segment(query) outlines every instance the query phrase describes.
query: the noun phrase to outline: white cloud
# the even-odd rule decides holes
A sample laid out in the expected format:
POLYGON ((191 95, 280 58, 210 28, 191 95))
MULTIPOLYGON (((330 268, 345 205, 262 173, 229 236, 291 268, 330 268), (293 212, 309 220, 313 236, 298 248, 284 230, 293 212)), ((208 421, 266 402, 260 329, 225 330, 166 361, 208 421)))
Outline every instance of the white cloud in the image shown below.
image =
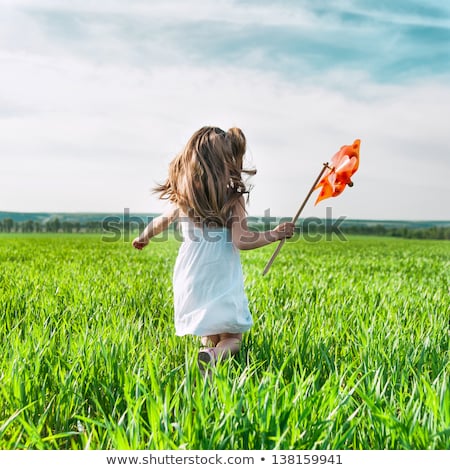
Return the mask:
MULTIPOLYGON (((359 88, 356 98, 332 86, 303 87, 284 82, 279 76, 231 68, 175 67, 153 68, 151 73, 129 67, 99 66, 77 60, 58 60, 57 64, 45 60, 21 61, 14 56, 15 65, 9 64, 10 75, 1 77, 13 96, 22 96, 20 104, 29 108, 28 114, 1 119, 3 132, 0 138, 3 172, 7 178, 16 180, 16 187, 2 187, 0 201, 11 198, 6 208, 21 210, 63 210, 68 201, 73 210, 120 210, 125 206, 137 211, 161 207, 149 196, 149 189, 155 182, 164 179, 169 159, 180 149, 193 131, 205 124, 242 127, 248 136, 250 154, 259 171, 254 179, 251 212, 260 214, 267 208, 277 214, 293 214, 321 166, 343 144, 351 143, 354 138, 362 138, 360 171, 355 177, 355 188, 329 203, 349 217, 446 218, 440 207, 430 208, 422 203, 426 194, 446 185, 445 175, 449 167, 444 152, 447 147, 445 123, 434 117, 444 114, 450 103, 450 88, 443 85, 380 86, 357 80, 359 88), (46 187, 58 190, 51 207, 45 207, 39 196, 46 187), (34 77, 32 89, 25 86, 31 73, 34 77), (408 195, 407 201, 398 192, 403 185, 408 195), (106 181, 111 184, 102 184, 100 198, 97 184, 106 181), (81 188, 80 194, 74 196, 73 187, 81 188), (430 171, 430 154, 434 163, 430 171)), ((324 211, 320 206, 313 210, 312 200, 307 215, 324 211)))
POLYGON ((242 25, 254 24, 263 25, 295 25, 305 27, 312 27, 316 22, 315 15, 311 13, 309 9, 298 4, 290 6, 286 5, 261 4, 228 0, 195 0, 188 2, 184 0, 154 0, 150 2, 146 0, 134 0, 126 2, 119 0, 110 0, 99 2, 93 2, 89 0, 77 0, 77 2, 62 2, 58 0, 3 0, 4 6, 17 9, 47 12, 57 11, 62 12, 75 12, 110 16, 119 15, 123 17, 144 18, 159 21, 183 22, 222 21, 242 25))

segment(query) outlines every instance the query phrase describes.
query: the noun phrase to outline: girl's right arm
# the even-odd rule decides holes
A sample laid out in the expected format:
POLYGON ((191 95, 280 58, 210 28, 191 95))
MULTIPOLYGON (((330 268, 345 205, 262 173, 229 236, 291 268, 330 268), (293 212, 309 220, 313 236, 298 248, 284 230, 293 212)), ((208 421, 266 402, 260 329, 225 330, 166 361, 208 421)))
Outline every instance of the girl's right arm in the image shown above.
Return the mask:
POLYGON ((141 250, 149 244, 150 239, 159 234, 169 227, 169 226, 178 216, 178 208, 172 207, 161 215, 153 219, 139 236, 133 240, 132 244, 135 249, 141 250))
POLYGON ((244 206, 245 202, 243 196, 234 207, 232 225, 232 240, 234 245, 240 250, 248 250, 255 249, 285 238, 291 238, 294 232, 295 224, 291 222, 286 222, 279 225, 272 230, 262 232, 252 231, 248 229, 246 216, 244 206))

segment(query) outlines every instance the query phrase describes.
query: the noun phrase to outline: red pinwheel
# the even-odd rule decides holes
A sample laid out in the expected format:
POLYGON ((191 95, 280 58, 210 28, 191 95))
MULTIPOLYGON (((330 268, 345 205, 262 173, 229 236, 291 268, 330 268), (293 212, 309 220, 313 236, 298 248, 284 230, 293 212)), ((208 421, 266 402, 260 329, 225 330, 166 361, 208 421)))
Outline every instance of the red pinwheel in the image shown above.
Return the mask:
MULTIPOLYGON (((343 145, 340 149, 331 159, 331 167, 328 163, 324 163, 321 171, 295 216, 293 217, 292 222, 296 222, 312 193, 317 189, 322 188, 315 204, 326 198, 338 196, 343 192, 346 186, 354 186, 351 179, 352 175, 356 172, 359 166, 359 156, 360 140, 356 139, 352 145, 343 145)), ((263 271, 263 276, 267 273, 286 240, 282 239, 263 271)))
POLYGON ((353 182, 351 180, 352 175, 356 172, 359 166, 359 156, 360 140, 358 139, 354 141, 353 145, 348 145, 342 146, 340 150, 332 157, 331 164, 328 168, 328 170, 314 189, 322 188, 320 193, 315 203, 315 205, 322 200, 331 197, 335 197, 341 194, 344 190, 346 186, 353 186, 353 182))

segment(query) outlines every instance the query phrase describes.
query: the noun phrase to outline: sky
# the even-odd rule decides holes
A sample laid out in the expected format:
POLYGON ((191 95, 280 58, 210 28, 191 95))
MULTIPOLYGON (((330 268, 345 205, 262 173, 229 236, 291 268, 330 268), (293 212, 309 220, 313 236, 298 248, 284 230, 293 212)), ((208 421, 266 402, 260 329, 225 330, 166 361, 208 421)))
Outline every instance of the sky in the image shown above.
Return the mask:
POLYGON ((330 207, 334 218, 397 220, 449 220, 450 138, 450 3, 446 0, 411 1, 351 0, 322 1, 292 0, 101 0, 0 0, 0 211, 59 212, 160 212, 168 205, 151 193, 152 188, 166 179, 168 165, 195 131, 204 125, 241 128, 248 139, 247 166, 256 167, 248 209, 249 215, 294 216, 321 168, 340 147, 361 139, 360 168, 353 178, 354 185, 339 196, 314 205, 314 194, 302 216, 324 217, 330 207))

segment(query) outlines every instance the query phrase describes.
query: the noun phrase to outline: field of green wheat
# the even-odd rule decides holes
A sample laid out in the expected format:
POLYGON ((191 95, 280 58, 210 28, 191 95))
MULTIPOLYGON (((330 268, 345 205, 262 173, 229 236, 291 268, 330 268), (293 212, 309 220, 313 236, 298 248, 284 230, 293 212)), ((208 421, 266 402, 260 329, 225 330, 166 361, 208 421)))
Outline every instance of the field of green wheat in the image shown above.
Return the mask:
POLYGON ((241 254, 250 306, 255 322, 238 356, 221 363, 210 380, 202 378, 195 361, 199 342, 194 338, 173 335, 171 278, 179 241, 154 242, 141 253, 132 249, 130 243, 102 241, 101 235, 0 235, 0 449, 418 449, 450 449, 449 320, 450 243, 379 238, 358 238, 310 243, 299 240, 287 243, 266 277, 260 275, 275 246, 241 254))

